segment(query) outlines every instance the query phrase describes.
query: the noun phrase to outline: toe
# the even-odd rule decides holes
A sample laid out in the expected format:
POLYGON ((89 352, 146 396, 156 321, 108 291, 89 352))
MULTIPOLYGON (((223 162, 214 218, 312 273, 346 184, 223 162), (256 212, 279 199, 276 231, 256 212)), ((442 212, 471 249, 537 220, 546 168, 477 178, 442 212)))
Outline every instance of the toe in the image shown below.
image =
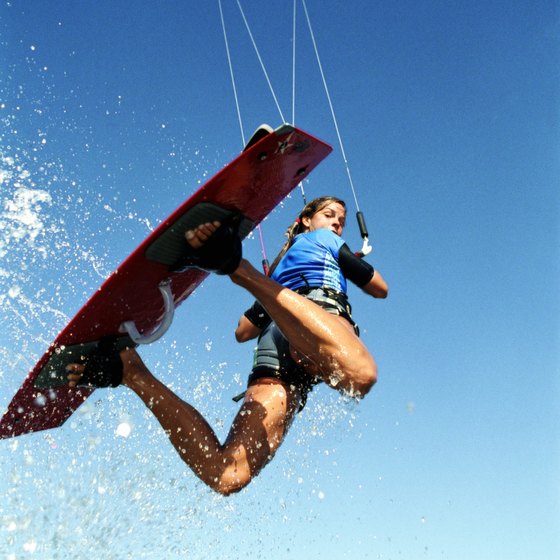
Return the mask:
POLYGON ((216 221, 204 223, 198 226, 193 230, 188 230, 185 234, 186 239, 189 244, 193 249, 197 249, 203 246, 204 244, 213 234, 220 226, 220 222, 216 221))
POLYGON ((75 387, 80 380, 83 374, 84 369, 84 365, 80 364, 70 364, 66 366, 67 378, 71 387, 75 387))
POLYGON ((195 229, 195 234, 199 239, 204 241, 208 239, 220 226, 220 222, 208 222, 203 224, 202 224, 195 229))

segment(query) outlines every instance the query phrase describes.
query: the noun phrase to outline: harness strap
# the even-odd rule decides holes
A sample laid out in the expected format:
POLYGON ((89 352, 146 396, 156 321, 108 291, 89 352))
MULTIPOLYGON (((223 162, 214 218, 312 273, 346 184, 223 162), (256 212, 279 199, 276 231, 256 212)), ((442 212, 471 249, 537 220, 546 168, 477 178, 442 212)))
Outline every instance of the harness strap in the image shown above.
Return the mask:
POLYGON ((304 287, 294 290, 299 294, 304 296, 318 304, 327 311, 334 310, 339 315, 348 320, 353 327, 357 335, 359 335, 359 329, 351 315, 352 309, 345 294, 326 287, 304 287))

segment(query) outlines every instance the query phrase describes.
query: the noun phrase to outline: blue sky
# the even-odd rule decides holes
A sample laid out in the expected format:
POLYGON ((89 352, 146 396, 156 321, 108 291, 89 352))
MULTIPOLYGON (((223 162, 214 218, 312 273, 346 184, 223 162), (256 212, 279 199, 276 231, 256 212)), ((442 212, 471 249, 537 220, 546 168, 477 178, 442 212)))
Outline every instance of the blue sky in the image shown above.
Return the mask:
MULTIPOLYGON (((560 553, 559 426, 559 202, 558 7, 552 2, 344 2, 308 0, 307 4, 361 210, 365 213, 375 250, 370 260, 390 282, 391 296, 381 303, 350 291, 363 338, 380 364, 380 381, 359 406, 324 388, 316 389, 277 456, 248 489, 226 500, 211 494, 187 471, 140 400, 123 388, 99 391, 60 429, 1 442, 0 558, 81 558, 87 553, 109 558, 333 558, 486 560, 553 559, 560 553), (122 423, 132 427, 128 438, 116 431, 122 423)), ((98 286, 162 219, 239 152, 242 146, 217 2, 39 2, 20 0, 0 5, 0 276, 0 409, 5 407, 37 359, 98 286)), ((221 278, 210 278, 180 309, 169 334, 141 354, 156 374, 204 413, 223 436, 237 408, 229 399, 241 390, 250 367, 252 346, 234 344, 232 330, 251 298, 221 278)), ((313 172, 305 186, 309 198, 332 192, 353 204, 343 159, 299 2, 295 124, 335 146, 335 152, 313 172)), ((286 120, 292 120, 292 2, 241 3, 286 120)), ((263 121, 277 126, 281 120, 234 1, 222 0, 245 136, 263 121)), ((303 204, 297 191, 262 224, 269 258, 279 249, 284 229, 303 204)), ((260 261, 259 243, 255 237, 244 244, 247 257, 260 261)), ((361 241, 352 222, 344 237, 355 247, 361 241)))

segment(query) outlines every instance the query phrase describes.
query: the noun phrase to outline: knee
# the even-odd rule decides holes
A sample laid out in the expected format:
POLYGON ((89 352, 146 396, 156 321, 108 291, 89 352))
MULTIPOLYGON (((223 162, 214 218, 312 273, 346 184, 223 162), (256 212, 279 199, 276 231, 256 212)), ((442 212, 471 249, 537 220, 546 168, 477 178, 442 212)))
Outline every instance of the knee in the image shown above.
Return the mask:
POLYGON ((225 483, 221 482, 215 485, 212 489, 221 495, 227 497, 231 495, 239 492, 249 484, 250 480, 242 482, 238 481, 233 481, 225 483))
POLYGON ((377 381, 377 368, 374 363, 373 366, 361 372, 360 379, 356 383, 355 390, 360 398, 364 397, 372 388, 377 381))
POLYGON ((355 397, 362 398, 370 391, 377 381, 377 366, 374 360, 366 360, 349 376, 347 386, 343 388, 355 397))
POLYGON ((224 473, 222 476, 214 480, 210 485, 213 490, 225 497, 226 497, 239 492, 251 482, 252 478, 250 475, 244 476, 237 473, 224 473))

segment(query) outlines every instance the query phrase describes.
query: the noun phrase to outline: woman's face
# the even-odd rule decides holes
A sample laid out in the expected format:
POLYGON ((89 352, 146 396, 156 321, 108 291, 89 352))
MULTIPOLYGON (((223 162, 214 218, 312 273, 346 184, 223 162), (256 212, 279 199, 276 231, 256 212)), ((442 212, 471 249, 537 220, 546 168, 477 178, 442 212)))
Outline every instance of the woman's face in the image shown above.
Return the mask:
POLYGON ((314 231, 318 229, 329 229, 339 236, 341 236, 345 224, 346 214, 346 210, 340 203, 332 202, 327 205, 310 217, 303 217, 301 221, 305 227, 305 231, 314 231))

